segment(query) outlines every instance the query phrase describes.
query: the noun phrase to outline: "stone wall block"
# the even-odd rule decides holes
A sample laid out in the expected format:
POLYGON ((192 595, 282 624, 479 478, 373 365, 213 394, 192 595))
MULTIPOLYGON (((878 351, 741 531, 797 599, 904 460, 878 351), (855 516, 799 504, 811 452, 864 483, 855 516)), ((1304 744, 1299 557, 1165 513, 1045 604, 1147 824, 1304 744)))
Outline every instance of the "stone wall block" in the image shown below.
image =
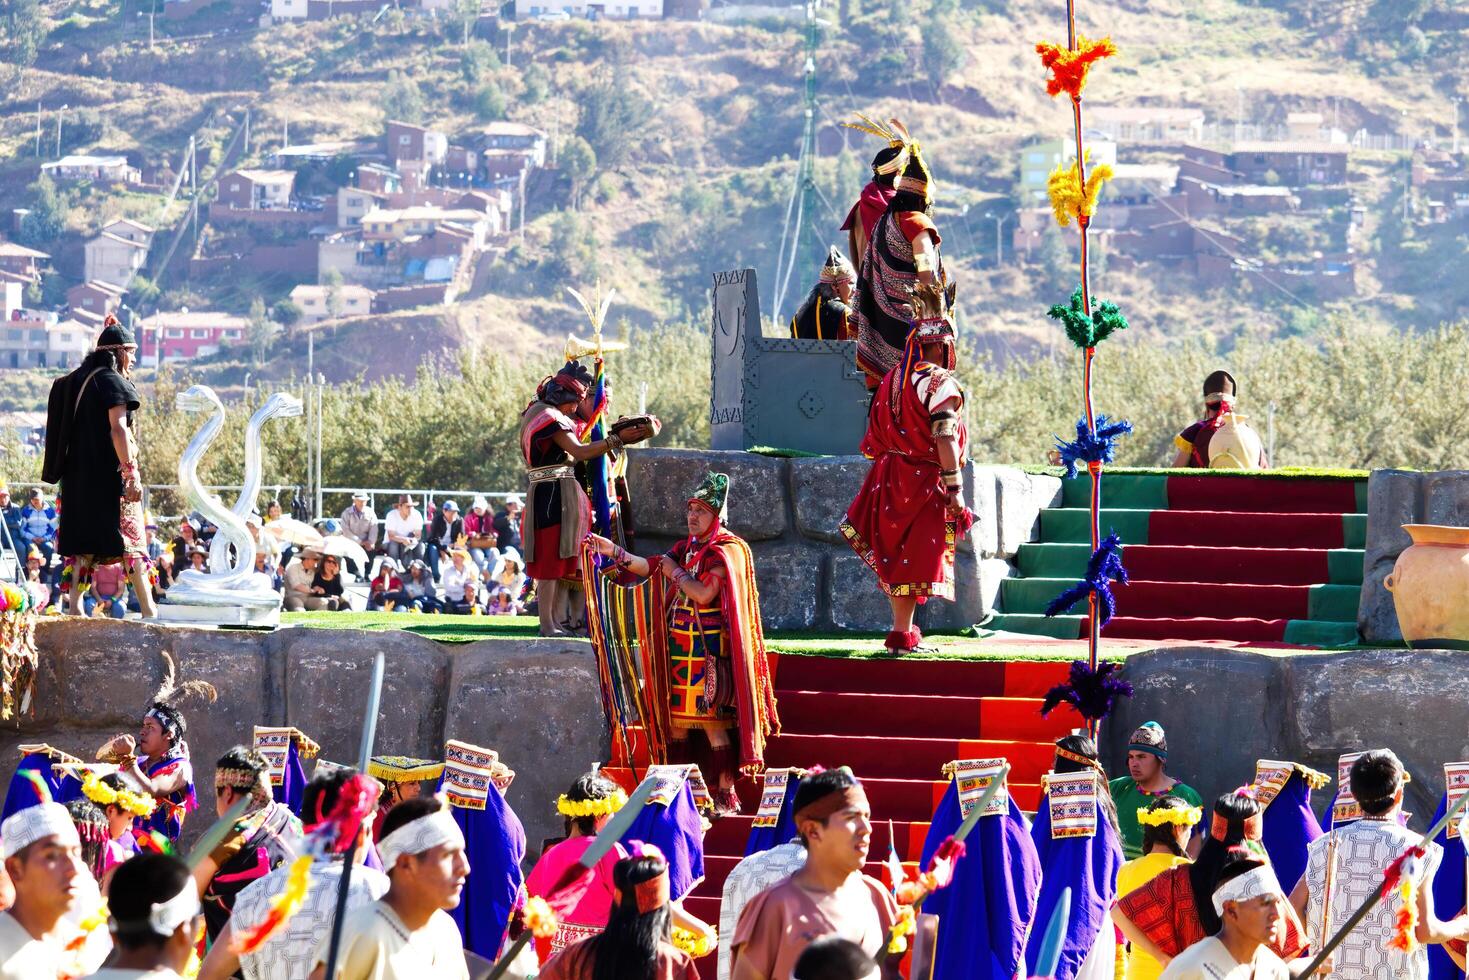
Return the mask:
POLYGON ((680 538, 688 536, 685 514, 688 497, 710 470, 728 474, 730 481, 728 528, 750 541, 780 538, 787 530, 788 495, 786 478, 787 460, 731 451, 685 450, 647 448, 629 452, 629 482, 634 495, 633 511, 637 527, 651 534, 680 538))
MULTIPOLYGON (((234 745, 251 743, 254 725, 294 724, 311 734, 309 721, 331 715, 319 704, 311 708, 307 719, 287 718, 285 706, 278 696, 272 696, 272 658, 267 635, 242 631, 221 631, 197 629, 173 629, 165 632, 182 681, 206 681, 214 686, 219 696, 212 705, 193 697, 181 704, 188 726, 187 737, 197 773, 205 786, 212 777, 215 761, 234 745)), ((137 724, 136 719, 122 730, 132 732, 137 724)), ((200 795, 203 804, 211 794, 207 792, 200 795)))
POLYGON ((318 629, 294 628, 276 633, 285 662, 285 717, 321 744, 323 756, 331 761, 356 764, 374 656, 379 649, 385 653, 385 674, 373 754, 403 754, 426 758, 441 757, 450 657, 445 646, 411 633, 393 632, 370 633, 318 629))
POLYGON ((884 594, 878 586, 875 575, 862 559, 849 551, 845 554, 837 553, 832 556, 829 592, 829 608, 833 625, 840 629, 886 632, 891 627, 891 608, 884 594))
POLYGON ((1122 699, 1113 714, 1102 725, 1102 760, 1110 776, 1126 775, 1126 747, 1131 733, 1145 721, 1156 720, 1170 735, 1168 773, 1196 788, 1207 801, 1252 779, 1257 758, 1297 759, 1288 743, 1282 697, 1287 683, 1282 666, 1289 659, 1227 649, 1175 647, 1128 656, 1122 676, 1135 686, 1134 697, 1122 699), (1260 754, 1268 747, 1285 755, 1260 754), (1221 704, 1220 697, 1227 697, 1228 709, 1221 704))
MULTIPOLYGON (((174 646, 170 631, 161 627, 108 619, 66 617, 54 620, 43 620, 38 627, 37 643, 43 665, 38 677, 36 722, 61 721, 69 725, 112 726, 135 735, 143 713, 163 680, 166 664, 158 652, 174 646), (54 670, 55 686, 48 685, 48 674, 54 670)), ((182 670, 181 679, 195 679, 187 666, 182 670)))
POLYGON ((979 568, 980 562, 971 552, 956 554, 955 569, 955 601, 932 599, 919 606, 915 620, 923 630, 949 630, 962 629, 978 623, 983 617, 979 568))
POLYGON ((860 456, 798 458, 790 460, 791 494, 795 509, 795 520, 798 531, 804 536, 835 543, 843 543, 844 539, 838 528, 849 506, 860 491, 869 467, 869 462, 860 456))
POLYGON ((1384 582, 1393 569, 1396 559, 1384 558, 1366 569, 1359 605, 1357 625, 1365 643, 1396 643, 1402 641, 1401 629, 1397 618, 1394 597, 1385 587, 1384 582))
POLYGON ((758 543, 752 546, 764 629, 810 629, 817 621, 826 554, 829 549, 796 541, 790 542, 758 543))
POLYGON ((1469 527, 1469 471, 1446 471, 1422 474, 1423 496, 1422 523, 1462 527, 1469 527))
POLYGON ((966 545, 967 549, 977 548, 982 558, 988 559, 996 557, 999 550, 999 517, 995 471, 995 467, 971 464, 967 466, 965 495, 970 508, 975 514, 975 522, 966 545))
POLYGON ((542 840, 565 833, 553 802, 579 775, 610 757, 609 735, 600 702, 597 666, 591 644, 576 640, 548 639, 523 642, 483 641, 456 648, 451 657, 452 669, 438 695, 447 703, 443 736, 494 749, 517 776, 507 792, 507 799, 525 826, 531 853, 536 853, 542 840))
POLYGON ((1370 475, 1368 484, 1369 510, 1365 560, 1367 570, 1385 559, 1391 564, 1401 552, 1411 544, 1411 538, 1400 528, 1403 524, 1418 523, 1421 512, 1425 474, 1394 470, 1378 470, 1370 475))
POLYGON ((1406 791, 1405 808, 1424 817, 1430 816, 1444 791, 1442 764, 1469 758, 1469 726, 1463 725, 1464 705, 1469 702, 1469 675, 1464 668, 1469 655, 1452 651, 1374 650, 1281 658, 1281 667, 1289 676, 1292 696, 1278 703, 1299 733, 1299 761, 1334 775, 1339 756, 1346 752, 1385 747, 1396 751, 1413 777, 1406 791))
POLYGON ((996 467, 994 471, 996 481, 998 516, 998 557, 1012 558, 1021 544, 1038 539, 1039 515, 1041 510, 1059 503, 1061 495, 1061 481, 1057 477, 1030 475, 1016 468, 996 467))

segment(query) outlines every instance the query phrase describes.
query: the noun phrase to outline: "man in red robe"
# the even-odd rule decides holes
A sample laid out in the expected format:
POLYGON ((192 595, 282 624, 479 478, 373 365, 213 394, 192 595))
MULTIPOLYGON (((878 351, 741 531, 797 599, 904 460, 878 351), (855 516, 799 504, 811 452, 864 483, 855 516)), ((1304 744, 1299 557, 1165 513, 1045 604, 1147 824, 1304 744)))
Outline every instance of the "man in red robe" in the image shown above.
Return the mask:
POLYGON ((962 464, 966 454, 967 432, 961 415, 965 396, 952 372, 955 365, 954 330, 948 316, 943 283, 917 285, 910 293, 911 329, 899 364, 885 375, 871 405, 862 451, 873 463, 840 528, 855 551, 871 566, 892 607, 893 625, 884 644, 893 654, 917 651, 923 635, 913 622, 917 604, 931 597, 954 599, 954 556, 957 537, 972 525, 972 516, 962 501, 962 464))
POLYGON ((621 585, 651 578, 652 608, 663 620, 648 631, 650 687, 661 708, 659 726, 665 725, 670 761, 697 763, 710 786, 717 815, 737 813, 740 805, 733 786, 741 774, 755 775, 763 769, 766 739, 780 729, 764 640, 752 555, 747 542, 725 529, 728 476, 711 472, 687 500, 686 520, 691 535, 657 558, 642 558, 595 534, 587 535, 591 549, 613 562, 606 572, 621 585))

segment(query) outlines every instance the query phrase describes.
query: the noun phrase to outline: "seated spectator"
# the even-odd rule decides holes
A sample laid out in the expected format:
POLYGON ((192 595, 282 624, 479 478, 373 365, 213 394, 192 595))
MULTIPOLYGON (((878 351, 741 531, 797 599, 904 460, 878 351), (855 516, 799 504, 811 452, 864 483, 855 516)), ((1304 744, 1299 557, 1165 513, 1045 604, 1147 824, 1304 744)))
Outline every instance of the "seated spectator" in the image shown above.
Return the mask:
POLYGON ((369 594, 367 606, 368 611, 407 609, 408 598, 404 591, 403 583, 398 574, 400 568, 393 559, 384 557, 381 561, 378 572, 369 583, 369 594))
POLYGON ((127 584, 126 573, 120 562, 96 566, 91 571, 91 586, 82 595, 83 615, 92 616, 100 614, 119 619, 125 618, 127 598, 127 584))
POLYGON ((402 590, 409 606, 420 612, 439 612, 441 608, 432 577, 425 562, 421 560, 415 560, 410 563, 402 583, 402 590))
POLYGON ((176 571, 189 567, 189 549, 199 543, 198 532, 199 524, 191 518, 185 518, 180 525, 178 535, 170 542, 170 548, 173 553, 173 568, 176 571))
MULTIPOLYGON (((358 491, 353 494, 351 503, 340 515, 341 533, 358 543, 370 558, 381 552, 378 543, 378 518, 372 508, 368 506, 368 495, 362 491, 358 491)), ((353 569, 354 574, 367 574, 367 569, 353 569)))
POLYGON ((278 592, 282 591, 282 577, 276 567, 264 552, 256 552, 254 570, 258 574, 268 578, 272 589, 278 592))
POLYGON ((444 501, 430 523, 427 539, 425 543, 428 563, 435 578, 439 577, 440 557, 462 541, 466 537, 465 520, 460 517, 457 503, 453 499, 444 501))
POLYGON ((423 515, 416 507, 416 502, 410 495, 400 495, 394 510, 387 515, 384 521, 385 543, 383 551, 401 565, 411 560, 424 558, 422 539, 425 523, 423 515))
POLYGON ((1238 469, 1244 470, 1265 469, 1269 466, 1260 436, 1233 407, 1237 390, 1235 379, 1223 370, 1210 373, 1203 385, 1205 412, 1204 418, 1186 428, 1174 440, 1178 451, 1172 465, 1176 468, 1238 469))
POLYGON ((43 559, 41 552, 32 546, 26 560, 26 588, 31 595, 36 609, 44 609, 50 604, 51 588, 43 579, 42 571, 43 559))
POLYGON ((350 604, 345 595, 344 587, 340 572, 340 559, 333 555, 325 555, 312 581, 311 596, 306 603, 306 610, 326 610, 337 611, 350 609, 350 604))
MULTIPOLYGON (((54 579, 50 567, 55 548, 57 528, 57 514, 54 508, 46 504, 41 489, 35 488, 30 491, 29 503, 20 509, 19 518, 21 540, 17 546, 28 549, 34 547, 43 554, 43 577, 54 579)), ((54 586, 57 582, 53 580, 49 582, 54 586)))
MULTIPOLYGON (((149 515, 145 528, 145 540, 149 562, 155 570, 155 594, 161 589, 166 589, 168 581, 165 577, 165 571, 162 565, 161 559, 169 550, 160 540, 158 536, 159 527, 149 515)), ((171 564, 167 571, 171 572, 171 564)))
POLYGON ((247 529, 256 547, 257 555, 262 554, 268 559, 268 564, 273 567, 279 563, 280 549, 279 540, 272 534, 264 532, 262 519, 258 514, 252 513, 246 519, 247 529))
MULTIPOLYGON (((484 613, 484 609, 478 582, 472 577, 465 581, 458 598, 446 602, 445 611, 450 613, 464 615, 476 615, 484 613)), ((450 594, 446 590, 446 596, 450 594)))
POLYGON ((512 548, 518 550, 522 548, 521 523, 522 498, 516 493, 507 497, 503 508, 495 517, 493 523, 496 535, 496 547, 502 552, 512 548))
POLYGON ((486 499, 483 495, 476 495, 472 502, 470 512, 463 518, 470 560, 481 570, 493 569, 496 559, 497 549, 493 515, 486 499))
POLYGON ((189 568, 202 574, 209 572, 208 564, 209 552, 201 543, 189 547, 188 552, 189 568))
POLYGON ((0 481, 0 520, 3 520, 3 538, 0 543, 14 551, 17 556, 27 553, 30 549, 23 544, 20 518, 21 508, 11 500, 8 486, 0 481))
POLYGON ((302 552, 297 561, 287 566, 283 572, 284 594, 284 610, 289 611, 301 611, 311 607, 307 604, 317 598, 312 591, 321 557, 320 552, 308 548, 302 552))
MULTIPOLYGON (((279 553, 276 564, 278 570, 284 569, 289 564, 294 552, 294 548, 290 543, 282 542, 273 535, 269 535, 276 543, 279 553)), ((279 500, 273 498, 267 503, 264 520, 265 525, 284 517, 282 505, 279 500)))
POLYGON ((520 596, 526 581, 523 564, 518 551, 513 547, 505 550, 501 555, 499 563, 491 576, 488 599, 491 612, 501 614, 521 614, 520 596))
POLYGON ((479 572, 469 561, 469 552, 461 547, 455 547, 449 551, 451 566, 441 569, 440 582, 440 591, 446 600, 462 595, 463 583, 468 580, 477 579, 479 572))

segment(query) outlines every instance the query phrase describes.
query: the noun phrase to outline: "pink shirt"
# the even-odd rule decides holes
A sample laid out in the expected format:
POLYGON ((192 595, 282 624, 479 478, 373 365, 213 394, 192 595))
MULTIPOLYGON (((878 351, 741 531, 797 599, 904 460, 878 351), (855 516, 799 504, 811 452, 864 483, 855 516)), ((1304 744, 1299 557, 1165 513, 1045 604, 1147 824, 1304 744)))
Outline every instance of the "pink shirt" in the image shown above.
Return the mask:
MULTIPOLYGON (((617 862, 628 856, 621 844, 616 844, 600 859, 589 878, 560 893, 552 903, 561 923, 599 931, 606 926, 615 896, 613 870, 617 862)), ((526 881, 527 895, 550 899, 549 892, 568 869, 577 864, 596 838, 589 836, 566 839, 547 850, 533 869, 526 881)), ((570 939, 574 941, 573 932, 563 929, 568 935, 556 937, 563 942, 551 944, 558 950, 570 939)), ((544 958, 547 951, 538 944, 544 958)))
POLYGON ((96 566, 92 571, 92 588, 93 594, 99 597, 113 597, 121 594, 126 577, 123 567, 120 563, 96 566))

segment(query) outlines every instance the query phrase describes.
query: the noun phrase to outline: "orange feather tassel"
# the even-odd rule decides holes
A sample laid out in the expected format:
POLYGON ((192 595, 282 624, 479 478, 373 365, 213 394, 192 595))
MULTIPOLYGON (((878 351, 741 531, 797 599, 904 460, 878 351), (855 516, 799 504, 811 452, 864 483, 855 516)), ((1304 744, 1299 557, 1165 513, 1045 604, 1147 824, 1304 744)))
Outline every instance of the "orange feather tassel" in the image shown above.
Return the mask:
POLYGON ((1037 43, 1036 48, 1044 67, 1052 73, 1047 82, 1047 91, 1053 98, 1066 91, 1074 101, 1080 99, 1091 66, 1098 61, 1116 54, 1118 50, 1109 37, 1094 42, 1078 35, 1076 50, 1047 42, 1037 43))

